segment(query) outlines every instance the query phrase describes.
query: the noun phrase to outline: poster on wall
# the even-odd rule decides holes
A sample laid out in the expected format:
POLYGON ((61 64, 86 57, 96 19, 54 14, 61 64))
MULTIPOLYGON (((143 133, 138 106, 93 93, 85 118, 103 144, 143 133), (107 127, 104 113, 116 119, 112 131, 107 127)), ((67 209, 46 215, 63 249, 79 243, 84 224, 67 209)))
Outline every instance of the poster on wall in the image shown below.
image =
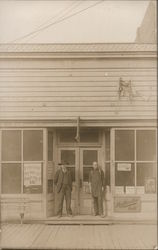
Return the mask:
POLYGON ((24 163, 24 186, 29 187, 27 186, 31 186, 33 185, 38 186, 42 184, 41 179, 41 163, 24 163))

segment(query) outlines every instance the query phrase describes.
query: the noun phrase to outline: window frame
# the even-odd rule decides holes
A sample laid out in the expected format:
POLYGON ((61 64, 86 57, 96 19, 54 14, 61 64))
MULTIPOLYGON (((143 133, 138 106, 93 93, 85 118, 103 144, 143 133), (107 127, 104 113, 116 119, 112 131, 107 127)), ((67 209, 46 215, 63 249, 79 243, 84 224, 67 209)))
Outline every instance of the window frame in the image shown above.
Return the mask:
MULTIPOLYGON (((91 147, 89 146, 96 147, 101 147, 102 145, 102 140, 103 130, 97 128, 98 130, 98 142, 74 142, 76 141, 72 142, 61 142, 60 139, 60 129, 57 129, 57 146, 60 147, 71 147, 75 148, 80 147, 91 147)), ((76 127, 72 127, 73 130, 76 127)), ((62 129, 64 129, 63 127, 62 129)))
MULTIPOLYGON (((4 195, 5 196, 11 196, 28 195, 37 195, 37 193, 29 193, 29 194, 24 192, 24 163, 41 163, 42 167, 42 173, 45 173, 44 172, 44 156, 45 158, 44 151, 44 129, 42 128, 4 128, 0 129, 0 147, 1 145, 0 154, 0 180, 2 180, 2 164, 5 163, 20 163, 21 165, 21 192, 19 193, 10 194, 12 193, 2 193, 2 184, 0 186, 0 194, 4 195), (23 152, 23 141, 24 143, 23 137, 24 131, 29 131, 27 130, 34 131, 42 131, 43 141, 43 150, 42 155, 43 160, 41 161, 24 161, 23 152), (2 132, 5 131, 21 131, 21 161, 2 161, 2 132)), ((44 174, 42 174, 41 179, 42 177, 42 192, 38 194, 40 195, 43 194, 44 190, 43 183, 44 185, 44 174)), ((2 183, 2 181, 0 182, 2 183)))
MULTIPOLYGON (((137 195, 137 187, 141 187, 137 185, 137 163, 151 163, 156 164, 157 162, 157 160, 151 161, 138 161, 136 158, 136 149, 137 151, 136 145, 137 141, 136 140, 136 132, 142 130, 144 130, 155 131, 156 145, 156 153, 157 151, 157 129, 153 127, 140 127, 138 128, 130 127, 128 128, 113 128, 112 130, 113 132, 111 136, 111 140, 110 140, 113 145, 109 148, 112 150, 113 148, 113 152, 110 153, 111 157, 110 161, 111 163, 112 168, 111 173, 113 180, 112 179, 113 188, 113 192, 115 196, 120 196, 115 191, 115 187, 117 187, 115 184, 115 164, 118 163, 134 163, 134 168, 135 172, 134 179, 134 192, 133 194, 129 194, 125 192, 122 194, 121 195, 129 196, 130 195, 137 195), (115 134, 116 136, 115 132, 118 130, 133 130, 134 132, 134 161, 116 161, 115 156, 115 134)), ((148 195, 150 194, 145 192, 145 185, 144 187, 144 196, 150 196, 148 195)), ((156 174, 155 179, 156 177, 156 184, 157 182, 157 167, 156 170, 156 174)), ((156 192, 151 194, 150 195, 155 195, 158 193, 156 192)), ((143 194, 138 194, 141 195, 143 194)), ((157 191, 157 188, 156 189, 157 191)))

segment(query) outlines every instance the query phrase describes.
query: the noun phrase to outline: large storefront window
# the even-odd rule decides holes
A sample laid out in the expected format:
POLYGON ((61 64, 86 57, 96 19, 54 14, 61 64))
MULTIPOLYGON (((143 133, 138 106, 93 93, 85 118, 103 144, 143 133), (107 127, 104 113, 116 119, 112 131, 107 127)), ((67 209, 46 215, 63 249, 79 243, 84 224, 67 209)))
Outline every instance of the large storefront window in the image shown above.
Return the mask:
POLYGON ((17 163, 2 163, 2 193, 9 194, 16 194, 21 193, 21 164, 17 163))
POLYGON ((115 194, 136 194, 155 193, 156 191, 156 130, 135 129, 131 130, 116 129, 115 132, 115 194))
POLYGON ((1 167, 1 175, 2 179, 1 183, 2 193, 5 194, 33 193, 42 193, 43 159, 43 130, 2 130, 2 134, 1 167))
POLYGON ((27 130, 29 131, 24 131, 23 136, 23 142, 24 140, 23 149, 23 155, 24 161, 39 161, 43 160, 43 136, 42 131, 31 131, 27 130))
POLYGON ((21 161, 21 131, 17 131, 11 130, 9 131, 5 130, 7 131, 2 131, 2 161, 21 161))
POLYGON ((116 130, 115 137, 115 160, 118 161, 133 161, 134 159, 134 131, 130 130, 116 130))
POLYGON ((137 161, 156 161, 156 136, 155 131, 145 130, 140 130, 136 131, 136 148, 137 146, 136 157, 137 161))

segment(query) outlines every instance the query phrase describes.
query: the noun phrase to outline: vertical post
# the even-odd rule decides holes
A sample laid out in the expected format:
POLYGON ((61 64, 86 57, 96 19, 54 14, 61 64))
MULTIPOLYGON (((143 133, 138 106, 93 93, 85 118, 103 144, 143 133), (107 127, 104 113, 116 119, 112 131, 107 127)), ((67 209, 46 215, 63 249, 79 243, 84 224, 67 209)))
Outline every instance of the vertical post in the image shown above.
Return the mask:
POLYGON ((137 177, 136 164, 136 129, 134 129, 134 163, 135 175, 135 179, 134 183, 135 189, 135 195, 136 193, 136 183, 137 177))
POLYGON ((76 189, 77 194, 76 195, 77 199, 76 203, 77 207, 77 211, 76 211, 78 215, 80 212, 80 204, 81 206, 80 201, 80 181, 81 175, 80 160, 80 156, 81 158, 80 151, 80 147, 78 144, 78 147, 76 151, 76 185, 77 191, 76 189))
POLYGON ((110 178, 111 188, 110 190, 106 190, 108 191, 109 207, 108 216, 112 216, 113 210, 113 205, 115 186, 115 160, 114 162, 115 156, 115 130, 112 128, 110 131, 110 178))
MULTIPOLYGON (((57 147, 57 138, 58 140, 57 135, 57 133, 56 128, 53 132, 53 169, 54 167, 53 171, 53 175, 55 174, 56 168, 58 161, 58 153, 59 149, 57 147)), ((54 200, 53 204, 54 202, 53 207, 53 215, 55 215, 56 209, 55 210, 56 203, 56 199, 55 186, 53 181, 53 192, 54 200)), ((53 177, 54 179, 54 176, 53 177)))
MULTIPOLYGON (((1 223, 2 219, 2 204, 1 197, 2 199, 1 194, 1 184, 0 187, 0 246, 1 244, 1 239, 2 235, 1 237, 2 233, 2 227, 1 223)), ((2 130, 0 130, 0 183, 2 183, 2 180, 1 175, 2 177, 1 172, 2 166, 1 162, 1 158, 2 144, 2 130)))
MULTIPOLYGON (((100 131, 103 133, 101 133, 102 139, 102 146, 101 155, 101 159, 102 171, 103 169, 105 176, 106 174, 105 163, 106 159, 105 150, 106 145, 105 136, 105 130, 100 131)), ((105 195, 106 197, 106 189, 103 194, 103 212, 105 216, 107 213, 107 203, 105 195)))
POLYGON ((46 128, 44 129, 43 130, 43 199, 44 207, 43 205, 44 211, 44 216, 46 219, 47 215, 47 171, 48 155, 48 132, 46 128))

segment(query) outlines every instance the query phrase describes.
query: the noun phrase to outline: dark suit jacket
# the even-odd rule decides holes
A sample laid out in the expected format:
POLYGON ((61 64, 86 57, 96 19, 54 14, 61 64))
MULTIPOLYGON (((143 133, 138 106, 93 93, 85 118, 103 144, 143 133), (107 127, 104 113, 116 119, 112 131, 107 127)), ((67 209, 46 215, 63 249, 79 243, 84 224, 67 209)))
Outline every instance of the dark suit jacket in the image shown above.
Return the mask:
MULTIPOLYGON (((64 174, 62 170, 62 169, 58 170, 57 170, 55 174, 54 181, 54 182, 57 187, 57 192, 59 193, 61 189, 63 184, 63 180, 64 174)), ((72 190, 72 181, 71 172, 68 170, 67 169, 68 175, 68 184, 71 190, 72 190)))
POLYGON ((92 195, 92 196, 97 197, 101 195, 102 193, 102 186, 104 189, 105 185, 105 181, 104 174, 103 170, 96 169, 98 170, 91 170, 89 177, 89 182, 91 183, 92 195))

